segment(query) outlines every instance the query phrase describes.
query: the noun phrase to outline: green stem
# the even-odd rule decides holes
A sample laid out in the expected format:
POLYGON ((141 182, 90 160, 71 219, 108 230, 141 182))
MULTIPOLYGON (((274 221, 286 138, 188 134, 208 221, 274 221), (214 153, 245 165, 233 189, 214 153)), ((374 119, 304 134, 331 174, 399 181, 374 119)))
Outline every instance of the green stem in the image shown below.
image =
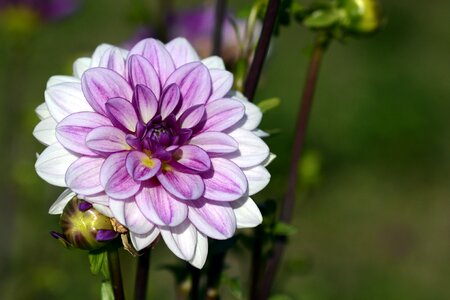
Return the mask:
POLYGON ((119 256, 118 249, 112 247, 108 249, 108 260, 109 268, 111 279, 111 283, 113 288, 114 298, 116 300, 125 300, 125 298, 121 273, 120 262, 119 256))
MULTIPOLYGON (((296 131, 292 153, 290 174, 289 174, 288 185, 285 198, 282 204, 279 218, 279 222, 288 223, 291 221, 294 208, 296 187, 298 183, 298 166, 302 152, 306 135, 306 131, 313 100, 318 74, 324 53, 329 43, 330 39, 326 33, 320 32, 317 36, 313 51, 311 56, 307 75, 305 83, 299 112, 296 127, 296 131)), ((260 292, 258 297, 253 299, 263 300, 268 299, 272 285, 287 243, 287 236, 276 236, 275 243, 273 248, 272 255, 269 259, 266 266, 264 276, 259 287, 260 292)))

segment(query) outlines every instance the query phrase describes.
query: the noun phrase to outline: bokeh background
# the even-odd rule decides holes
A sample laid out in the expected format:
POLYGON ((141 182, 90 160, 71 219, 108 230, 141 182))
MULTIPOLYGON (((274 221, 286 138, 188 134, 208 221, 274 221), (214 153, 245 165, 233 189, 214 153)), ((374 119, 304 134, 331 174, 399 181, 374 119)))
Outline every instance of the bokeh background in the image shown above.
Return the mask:
MULTIPOLYGON (((324 60, 308 133, 305 156, 302 164, 294 220, 297 231, 291 238, 288 250, 274 287, 274 294, 282 294, 291 299, 313 300, 332 299, 450 299, 450 42, 450 1, 384 0, 383 6, 386 17, 385 29, 371 38, 332 44, 324 60)), ((129 20, 136 14, 135 1, 82 1, 78 10, 66 18, 40 23, 27 13, 1 14, 0 67, 0 164, 1 176, 0 223, 0 299, 99 299, 100 278, 90 274, 86 254, 81 251, 63 249, 47 232, 57 229, 58 218, 47 214, 49 206, 61 191, 39 179, 34 170, 36 154, 44 149, 30 134, 38 121, 33 109, 44 100, 43 94, 47 79, 54 74, 69 74, 72 62, 79 56, 88 55, 102 42, 121 45, 135 34, 136 23, 129 20), (14 26, 22 34, 11 34, 4 26, 14 26)), ((307 53, 312 44, 313 35, 294 23, 274 41, 256 99, 260 100, 276 96, 283 100, 280 107, 267 113, 261 127, 276 133, 266 141, 278 157, 269 168, 274 178, 269 186, 255 198, 259 201, 269 198, 280 199, 284 193, 296 114, 307 64, 307 53)), ((161 266, 176 260, 161 242, 153 252, 149 299, 174 299, 174 278, 161 266)), ((233 252, 229 257, 231 277, 240 277, 245 287, 248 253, 233 252)), ((127 292, 131 293, 134 274, 134 260, 122 252, 124 275, 127 292)), ((251 1, 229 1, 234 11, 250 5, 251 1)), ((201 1, 175 1, 176 7, 184 7, 201 1)), ((224 299, 234 299, 225 285, 224 299)))

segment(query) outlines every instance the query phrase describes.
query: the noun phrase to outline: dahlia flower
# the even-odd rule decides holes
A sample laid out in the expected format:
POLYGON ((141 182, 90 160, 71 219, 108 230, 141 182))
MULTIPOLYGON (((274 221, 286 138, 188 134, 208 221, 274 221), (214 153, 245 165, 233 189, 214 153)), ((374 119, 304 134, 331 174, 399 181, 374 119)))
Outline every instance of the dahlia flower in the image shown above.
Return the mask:
POLYGON ((128 229, 132 244, 138 251, 149 246, 160 234, 170 250, 177 256, 200 268, 204 265, 208 251, 207 238, 226 239, 232 237, 237 228, 254 227, 261 223, 262 217, 258 208, 250 196, 264 188, 271 177, 265 167, 271 157, 269 149, 260 137, 265 133, 257 129, 262 116, 260 109, 246 100, 242 95, 231 90, 234 76, 224 69, 223 61, 216 56, 201 60, 187 40, 178 37, 165 45, 154 39, 143 39, 129 51, 103 44, 96 49, 91 58, 80 58, 74 62, 74 76, 54 76, 49 79, 45 95, 45 102, 37 107, 36 111, 41 120, 34 130, 34 136, 48 147, 39 155, 35 167, 40 177, 51 184, 68 188, 50 208, 50 213, 59 214, 73 195, 90 203, 100 212, 115 219, 128 229))

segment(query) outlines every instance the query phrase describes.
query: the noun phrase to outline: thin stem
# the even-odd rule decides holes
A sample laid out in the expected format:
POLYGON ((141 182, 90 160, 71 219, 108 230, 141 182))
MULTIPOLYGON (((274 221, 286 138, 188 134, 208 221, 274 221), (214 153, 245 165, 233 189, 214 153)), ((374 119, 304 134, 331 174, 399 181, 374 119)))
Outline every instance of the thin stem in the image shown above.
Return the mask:
MULTIPOLYGON (((220 289, 220 282, 224 266, 225 266, 225 259, 227 251, 221 251, 213 256, 208 270, 207 291, 206 290, 207 295, 206 300, 216 300, 220 298, 219 287, 220 289)), ((221 241, 216 241, 219 242, 221 241)))
POLYGON ((189 267, 191 274, 191 283, 190 300, 197 300, 199 299, 200 291, 200 270, 190 265, 187 267, 189 267))
MULTIPOLYGON (((310 61, 307 76, 304 87, 301 105, 298 116, 296 126, 296 131, 291 160, 291 167, 289 175, 288 184, 286 195, 281 208, 279 219, 281 222, 288 223, 291 221, 295 200, 295 195, 298 178, 298 166, 301 156, 306 135, 306 131, 310 113, 315 90, 318 73, 323 56, 329 42, 329 38, 323 33, 319 33, 317 37, 312 55, 310 61)), ((287 241, 285 235, 276 237, 272 254, 267 263, 263 279, 260 286, 260 292, 259 297, 254 299, 259 299, 263 300, 268 299, 273 282, 284 252, 287 241)))
POLYGON ((252 249, 250 281, 250 299, 257 299, 258 293, 258 285, 261 275, 261 264, 263 240, 263 233, 260 225, 254 229, 253 245, 252 249))
POLYGON ((150 261, 151 257, 151 252, 150 248, 144 250, 144 253, 138 257, 138 261, 135 282, 135 294, 134 300, 145 300, 146 298, 148 282, 149 274, 150 261))
POLYGON ((157 38, 164 42, 168 41, 168 31, 167 33, 168 26, 167 22, 169 17, 172 10, 172 4, 173 6, 172 0, 162 0, 158 1, 158 8, 159 12, 157 18, 156 34, 157 38))
POLYGON ((108 249, 108 260, 111 279, 111 283, 113 288, 114 298, 116 300, 123 300, 125 299, 122 280, 120 264, 118 249, 113 247, 108 249))
POLYGON ((280 0, 270 0, 267 9, 264 19, 261 35, 259 39, 253 60, 249 70, 245 84, 244 90, 244 94, 250 102, 253 100, 258 82, 260 77, 263 66, 269 47, 272 34, 277 16, 280 4, 280 0))
POLYGON ((213 35, 213 46, 212 55, 216 55, 219 56, 221 55, 222 41, 222 31, 223 25, 225 18, 226 13, 227 1, 225 0, 216 0, 215 17, 215 21, 213 35))

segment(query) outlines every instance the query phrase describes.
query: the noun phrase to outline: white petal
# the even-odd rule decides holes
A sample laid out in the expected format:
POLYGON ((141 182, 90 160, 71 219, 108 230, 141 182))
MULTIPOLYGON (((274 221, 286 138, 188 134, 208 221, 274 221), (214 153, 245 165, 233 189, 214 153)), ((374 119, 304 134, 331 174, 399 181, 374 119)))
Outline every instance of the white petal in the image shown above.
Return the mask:
POLYGON ((210 56, 212 57, 208 57, 202 60, 202 63, 209 69, 220 69, 225 70, 225 65, 222 59, 223 58, 221 58, 217 56, 210 56))
POLYGON ((195 267, 199 269, 201 269, 204 265, 206 261, 208 253, 208 241, 207 237, 203 234, 201 232, 197 231, 197 242, 194 256, 193 257, 189 262, 191 264, 195 267))
POLYGON ((92 204, 95 209, 102 214, 110 218, 114 217, 112 211, 107 207, 109 206, 102 205, 97 203, 93 203, 95 204, 92 204))
POLYGON ((231 205, 236 216, 237 228, 252 228, 257 226, 262 223, 262 217, 261 213, 259 209, 253 200, 249 197, 250 198, 243 198, 238 200, 231 203, 231 205))
POLYGON ((91 63, 91 58, 83 57, 81 58, 79 58, 74 62, 73 67, 73 72, 74 76, 80 79, 85 71, 90 67, 91 63))
POLYGON ((136 234, 132 232, 130 234, 130 238, 134 247, 137 251, 139 251, 145 248, 151 244, 157 237, 160 233, 160 231, 155 225, 152 230, 145 234, 136 234))
POLYGON ((90 68, 97 67, 100 65, 101 57, 102 59, 103 54, 111 48, 115 47, 114 46, 104 43, 105 44, 100 44, 95 50, 92 56, 92 58, 90 64, 90 68))
POLYGON ((38 123, 34 129, 33 134, 34 137, 43 144, 46 145, 50 145, 56 142, 57 142, 55 131, 56 125, 57 124, 55 120, 51 117, 45 119, 38 123))
POLYGON ((62 83, 49 87, 45 92, 45 100, 48 108, 51 114, 55 119, 58 123, 60 121, 70 114, 77 112, 86 111, 93 111, 92 107, 88 103, 85 98, 81 88, 81 84, 74 82, 67 83, 62 83))
POLYGON ((243 171, 246 177, 247 177, 249 194, 250 196, 255 194, 257 193, 266 187, 270 180, 271 176, 270 174, 265 167, 259 165, 252 168, 247 169, 243 169, 243 171))
POLYGON ((115 219, 120 223, 125 226, 126 222, 125 217, 125 204, 126 200, 119 200, 111 198, 109 200, 109 207, 115 219))
POLYGON ((260 129, 255 129, 251 131, 253 132, 252 133, 261 138, 269 137, 270 135, 270 134, 260 129))
POLYGON ((69 167, 78 157, 70 153, 58 143, 55 143, 45 149, 39 156, 35 164, 36 171, 40 177, 49 183, 57 186, 66 187, 65 176, 66 172, 69 167))
POLYGON ((40 120, 46 119, 50 117, 52 117, 51 116, 46 103, 44 103, 46 102, 42 103, 38 106, 36 107, 35 111, 40 120))
POLYGON ((57 199, 52 205, 47 213, 55 215, 60 214, 62 213, 64 208, 66 205, 76 194, 69 189, 66 189, 57 199))
POLYGON ((278 156, 273 153, 270 153, 268 157, 267 156, 266 160, 263 161, 261 165, 265 167, 266 167, 278 156))
POLYGON ((185 220, 184 222, 179 225, 175 227, 160 227, 161 234, 166 244, 171 251, 177 256, 185 260, 189 260, 193 258, 196 249, 197 237, 197 231, 189 220, 185 220))
POLYGON ((49 78, 49 79, 46 86, 48 88, 55 85, 62 83, 73 82, 80 82, 80 80, 79 79, 72 76, 69 76, 57 75, 49 78))
POLYGON ((245 106, 245 115, 243 119, 240 124, 241 128, 249 130, 253 130, 257 128, 261 121, 263 115, 259 107, 254 104, 250 102, 244 97, 243 97, 236 96, 231 98, 237 100, 240 102, 245 106))
MULTIPOLYGON (((93 204, 96 204, 109 205, 109 196, 108 196, 104 193, 100 193, 100 194, 85 196, 84 195, 84 200, 93 204)), ((80 198, 80 195, 79 196, 80 198)))
POLYGON ((226 158, 228 158, 242 168, 247 168, 255 166, 261 164, 268 157, 270 152, 268 147, 263 140, 258 137, 251 132, 244 129, 239 128, 229 133, 229 135, 237 141, 239 145, 239 150, 236 154, 232 154, 226 158))

